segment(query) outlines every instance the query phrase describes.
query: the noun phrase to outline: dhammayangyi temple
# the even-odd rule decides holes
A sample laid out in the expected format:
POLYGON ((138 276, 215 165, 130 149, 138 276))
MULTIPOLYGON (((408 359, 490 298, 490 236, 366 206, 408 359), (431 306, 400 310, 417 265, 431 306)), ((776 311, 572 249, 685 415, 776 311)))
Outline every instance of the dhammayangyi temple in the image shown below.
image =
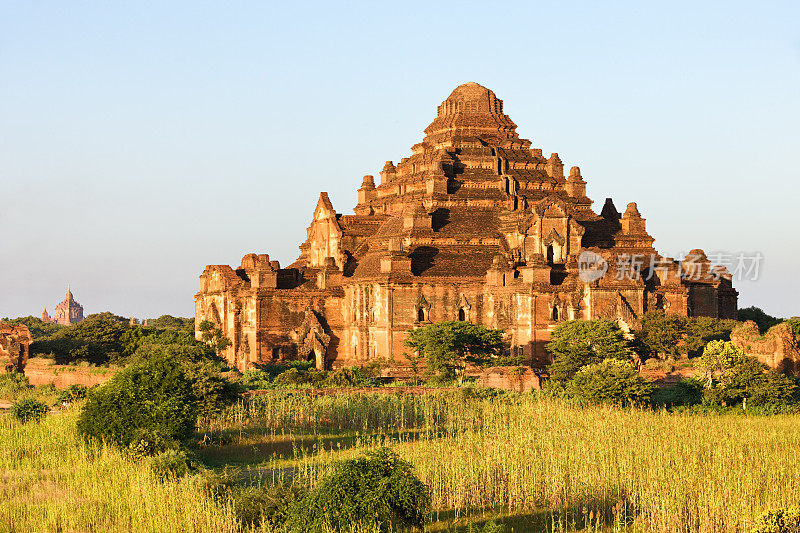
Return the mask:
POLYGON ((441 321, 463 320, 505 330, 511 353, 534 367, 546 365, 550 358, 544 348, 554 327, 562 321, 603 317, 634 326, 643 313, 657 308, 684 316, 736 317, 737 294, 727 269, 712 266, 702 250, 694 250, 679 260, 658 255, 636 203, 629 203, 621 215, 609 198, 596 213, 579 168, 574 165, 567 174, 557 152, 548 155, 517 135, 515 123, 504 113, 503 102, 490 90, 473 82, 458 86, 439 107, 421 142, 396 164, 388 160, 376 180, 371 174, 363 177, 353 215, 337 213, 326 192, 321 193, 297 261, 283 268, 266 254, 248 253, 238 266, 208 265, 200 277, 200 290, 195 297, 196 324, 211 320, 233 343, 224 353, 230 364, 242 370, 256 364, 302 359, 315 361, 318 368, 332 368, 365 363, 380 358, 400 367, 408 365, 403 342, 408 330, 441 321))

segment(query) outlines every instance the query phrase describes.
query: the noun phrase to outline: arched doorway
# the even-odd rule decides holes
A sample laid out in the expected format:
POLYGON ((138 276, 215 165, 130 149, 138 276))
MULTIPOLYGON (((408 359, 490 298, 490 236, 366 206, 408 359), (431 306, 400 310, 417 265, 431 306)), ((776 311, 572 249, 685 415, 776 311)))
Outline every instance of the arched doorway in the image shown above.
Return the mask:
POLYGON ((466 314, 464 309, 463 307, 458 309, 458 320, 461 321, 465 321, 466 319, 466 314))

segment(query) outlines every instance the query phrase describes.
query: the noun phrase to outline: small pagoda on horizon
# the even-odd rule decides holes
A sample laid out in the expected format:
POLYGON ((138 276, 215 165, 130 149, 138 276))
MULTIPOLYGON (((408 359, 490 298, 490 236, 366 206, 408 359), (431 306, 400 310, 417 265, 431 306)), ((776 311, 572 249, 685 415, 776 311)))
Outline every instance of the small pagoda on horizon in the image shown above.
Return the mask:
POLYGON ((65 298, 56 306, 52 318, 45 307, 43 311, 41 319, 44 322, 50 322, 62 325, 69 325, 81 322, 84 318, 84 311, 83 306, 78 303, 74 298, 69 285, 65 298))

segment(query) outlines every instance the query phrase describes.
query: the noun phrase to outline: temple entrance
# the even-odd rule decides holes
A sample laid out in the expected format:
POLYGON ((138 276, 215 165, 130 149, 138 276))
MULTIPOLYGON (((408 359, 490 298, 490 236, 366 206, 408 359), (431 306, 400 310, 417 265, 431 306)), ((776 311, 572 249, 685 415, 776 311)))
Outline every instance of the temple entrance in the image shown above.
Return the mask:
POLYGON ((464 308, 459 308, 458 315, 458 320, 460 321, 464 321, 466 320, 466 316, 464 308))
POLYGON ((310 351, 307 360, 314 363, 317 370, 325 370, 324 354, 315 349, 310 351))
POLYGON ((418 322, 424 322, 426 318, 425 316, 425 312, 424 308, 419 308, 417 314, 417 318, 418 322))
POLYGON ((552 245, 547 245, 546 250, 546 259, 547 263, 552 265, 554 262, 554 249, 552 245))
POLYGON ((559 313, 558 309, 559 308, 554 306, 552 312, 552 320, 554 321, 558 321, 559 317, 559 313))

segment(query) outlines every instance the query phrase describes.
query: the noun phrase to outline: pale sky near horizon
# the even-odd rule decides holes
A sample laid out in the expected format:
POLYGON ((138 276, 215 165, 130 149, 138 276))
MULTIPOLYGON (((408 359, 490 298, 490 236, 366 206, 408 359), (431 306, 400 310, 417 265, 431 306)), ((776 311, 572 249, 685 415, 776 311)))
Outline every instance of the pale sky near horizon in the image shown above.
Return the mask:
POLYGON ((566 168, 579 164, 597 211, 610 196, 620 211, 635 200, 659 251, 672 257, 697 247, 712 252, 764 254, 757 281, 735 281, 741 307, 756 305, 777 316, 799 315, 800 202, 800 4, 796 2, 674 2, 670 3, 522 2, 275 3, 271 2, 69 2, 0 0, 0 316, 38 315, 62 299, 68 283, 87 314, 107 310, 126 316, 193 315, 193 297, 205 264, 237 264, 246 252, 268 253, 285 265, 295 260, 320 191, 327 191, 337 211, 351 214, 363 174, 378 174, 386 160, 399 161, 422 136, 440 104, 457 85, 473 80, 494 90, 521 134, 547 153, 558 152, 566 168))

